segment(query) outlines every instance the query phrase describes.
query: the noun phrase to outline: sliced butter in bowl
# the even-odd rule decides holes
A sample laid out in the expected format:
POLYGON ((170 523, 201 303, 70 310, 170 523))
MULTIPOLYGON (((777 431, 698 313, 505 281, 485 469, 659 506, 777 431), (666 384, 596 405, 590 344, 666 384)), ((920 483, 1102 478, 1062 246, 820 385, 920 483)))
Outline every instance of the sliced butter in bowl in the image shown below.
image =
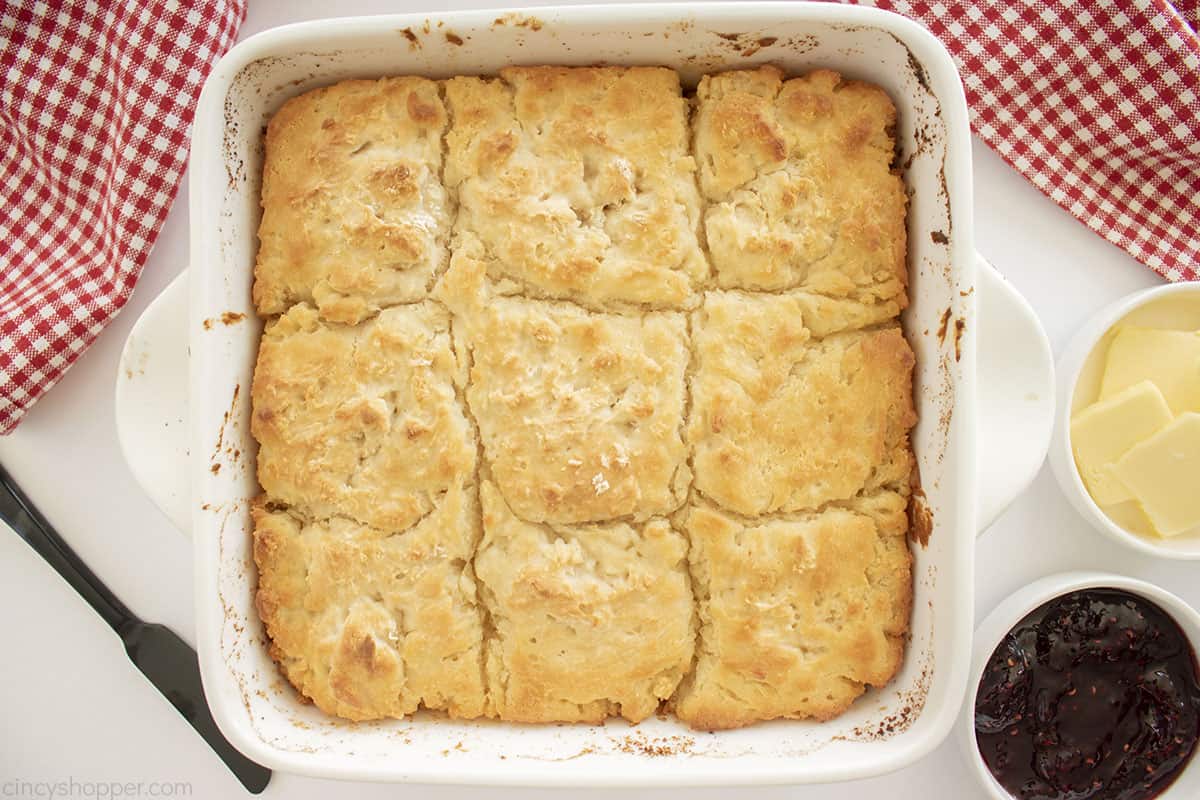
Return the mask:
POLYGON ((1134 496, 1114 472, 1115 463, 1131 448, 1159 431, 1171 422, 1172 415, 1163 394, 1151 380, 1142 380, 1090 405, 1071 420, 1071 435, 1077 467, 1088 490, 1099 505, 1106 506, 1132 500, 1134 496))
POLYGON ((1200 281, 1160 285, 1128 295, 1096 313, 1079 331, 1063 351, 1058 364, 1060 396, 1067 399, 1058 409, 1049 460, 1055 477, 1074 508, 1100 532, 1141 553, 1169 559, 1200 561, 1200 525, 1191 522, 1200 501, 1200 438, 1184 416, 1200 413, 1200 281))
POLYGON ((1134 494, 1159 535, 1170 537, 1186 533, 1200 526, 1200 413, 1190 412, 1182 414, 1156 433, 1133 447, 1117 462, 1114 472, 1117 478, 1134 494))
POLYGON ((1113 397, 1134 384, 1149 380, 1160 389, 1173 416, 1189 411, 1200 411, 1200 331, 1168 330, 1149 328, 1132 325, 1122 325, 1117 330, 1109 348, 1100 395, 1101 400, 1113 397))

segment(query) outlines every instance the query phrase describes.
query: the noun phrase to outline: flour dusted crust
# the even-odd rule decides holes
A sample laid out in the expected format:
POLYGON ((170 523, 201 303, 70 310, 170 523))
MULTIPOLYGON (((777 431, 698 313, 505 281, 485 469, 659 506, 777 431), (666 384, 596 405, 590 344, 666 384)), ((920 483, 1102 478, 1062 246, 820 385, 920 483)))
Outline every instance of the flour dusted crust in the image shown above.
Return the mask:
POLYGON ((904 305, 907 280, 905 219, 906 197, 901 177, 893 171, 895 108, 883 90, 822 69, 787 81, 776 68, 770 67, 705 76, 698 86, 695 125, 695 149, 706 207, 705 231, 717 283, 722 287, 767 290, 794 288, 825 295, 904 305))
POLYGON ((349 81, 291 99, 268 125, 255 304, 266 322, 250 395, 262 496, 252 507, 259 610, 276 660, 289 681, 324 712, 354 720, 406 717, 421 708, 522 723, 599 723, 616 715, 635 723, 668 709, 696 729, 725 729, 777 718, 830 719, 901 667, 912 599, 907 507, 913 468, 913 355, 898 322, 907 300, 904 186, 892 169, 894 108, 881 90, 822 70, 789 80, 770 67, 705 76, 692 99, 683 95, 676 72, 654 67, 513 67, 494 77, 349 81))
POLYGON ((898 327, 839 332, 817 339, 805 324, 805 302, 795 297, 724 292, 709 292, 692 325, 696 365, 692 378, 692 405, 688 427, 697 491, 726 508, 748 515, 809 509, 879 487, 908 487, 912 463, 908 433, 916 419, 911 388, 914 356, 898 327))
POLYGON ((583 526, 540 525, 519 519, 509 508, 493 484, 482 483, 483 539, 474 562, 494 632, 488 641, 487 674, 490 711, 501 718, 523 722, 576 721, 597 722, 616 714, 636 723, 654 713, 673 692, 691 663, 695 638, 694 615, 687 568, 687 540, 660 517, 643 523, 620 522, 583 526))
POLYGON ((257 310, 264 315, 279 314, 301 301, 315 304, 326 319, 355 323, 380 308, 425 297, 436 273, 445 265, 452 208, 440 177, 446 113, 435 82, 420 78, 388 78, 375 81, 348 81, 304 94, 287 102, 273 118, 267 129, 262 196, 263 213, 253 295, 257 310))
POLYGON ((779 717, 827 720, 843 712, 869 686, 887 683, 901 664, 911 602, 911 557, 907 544, 906 497, 887 492, 856 499, 846 507, 831 507, 816 513, 748 521, 703 504, 688 509, 683 527, 691 541, 690 559, 701 623, 696 665, 672 700, 675 713, 692 727, 721 730, 779 717))
POLYGON ((482 617, 470 560, 479 537, 479 515, 474 494, 460 488, 447 493, 430 514, 409 529, 397 532, 368 527, 340 517, 314 521, 260 502, 253 507, 255 561, 259 571, 257 606, 271 638, 271 652, 291 682, 325 712, 356 720, 404 716, 422 707, 444 710, 457 717, 476 718, 484 713, 482 617))
POLYGON ((270 497, 291 505, 302 505, 318 518, 341 516, 387 531, 403 531, 434 509, 440 496, 455 487, 474 483, 476 449, 469 423, 457 396, 465 372, 452 344, 449 314, 440 306, 427 302, 391 308, 355 327, 323 322, 313 308, 303 303, 267 326, 260 348, 252 389, 252 433, 259 443, 258 479, 270 497))
POLYGON ((460 250, 437 293, 463 322, 463 334, 472 364, 467 399, 477 423, 491 475, 507 502, 521 518, 534 522, 577 523, 631 516, 640 519, 675 511, 684 501, 690 476, 681 432, 685 395, 684 373, 689 360, 686 321, 681 313, 660 312, 626 315, 589 312, 570 304, 489 295, 482 263, 460 250))
POLYGON ((456 229, 479 239, 490 275, 513 291, 533 296, 573 299, 595 309, 633 305, 673 309, 688 304, 696 284, 707 276, 707 265, 698 243, 700 208, 693 159, 688 151, 687 107, 675 71, 659 68, 536 68, 502 69, 499 79, 452 78, 444 89, 454 123, 447 138, 446 183, 460 200, 456 229))

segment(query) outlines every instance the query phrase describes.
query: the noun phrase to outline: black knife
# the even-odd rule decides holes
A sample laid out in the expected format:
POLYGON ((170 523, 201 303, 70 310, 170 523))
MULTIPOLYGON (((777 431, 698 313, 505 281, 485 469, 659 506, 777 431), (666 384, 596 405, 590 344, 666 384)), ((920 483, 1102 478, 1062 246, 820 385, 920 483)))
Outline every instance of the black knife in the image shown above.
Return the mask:
POLYGON ((211 715, 202 687, 197 655, 191 647, 166 626, 141 621, 99 580, 34 507, 0 464, 0 517, 78 592, 119 636, 131 661, 171 703, 229 768, 248 791, 256 795, 264 790, 272 776, 270 770, 246 758, 223 737, 211 715))

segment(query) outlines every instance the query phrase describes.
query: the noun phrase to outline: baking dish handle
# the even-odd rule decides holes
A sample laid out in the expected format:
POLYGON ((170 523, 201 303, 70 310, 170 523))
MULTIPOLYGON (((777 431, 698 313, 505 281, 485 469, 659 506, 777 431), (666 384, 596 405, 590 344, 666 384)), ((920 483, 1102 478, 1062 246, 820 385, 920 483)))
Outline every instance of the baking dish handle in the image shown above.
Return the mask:
POLYGON ((1033 480, 1047 455, 1055 412, 1055 387, 1052 349, 1043 327, 1028 301, 985 259, 977 253, 977 355, 978 419, 976 460, 979 495, 977 534, 984 532, 1033 480))
POLYGON ((119 363, 115 386, 115 415, 119 445, 134 478, 154 503, 179 530, 189 533, 191 525, 188 467, 188 277, 185 269, 149 305, 135 323, 127 338, 119 363))

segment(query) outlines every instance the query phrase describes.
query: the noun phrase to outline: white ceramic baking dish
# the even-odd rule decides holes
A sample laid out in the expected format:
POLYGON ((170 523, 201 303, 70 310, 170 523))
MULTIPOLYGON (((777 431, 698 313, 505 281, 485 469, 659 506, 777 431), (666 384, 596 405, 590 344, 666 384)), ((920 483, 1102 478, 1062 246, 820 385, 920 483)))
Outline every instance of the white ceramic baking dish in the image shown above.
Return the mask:
POLYGON ((896 769, 932 750, 950 730, 963 696, 971 648, 974 538, 1029 481, 1045 456, 1054 404, 1049 344, 1028 305, 973 251, 969 128, 963 92, 951 58, 935 38, 905 18, 878 11, 820 3, 704 3, 684 5, 596 6, 327 20, 270 30, 242 42, 219 63, 204 89, 193 128, 190 287, 178 280, 134 330, 118 378, 118 414, 123 448, 150 496, 194 535, 197 638, 205 687, 215 717, 228 738, 250 756, 274 768, 312 775, 375 780, 491 784, 661 785, 798 783, 858 778, 896 769), (885 86, 898 105, 900 160, 911 194, 909 225, 912 303, 903 321, 918 358, 917 401, 921 419, 913 437, 932 526, 928 543, 916 546, 911 644, 902 671, 889 686, 869 692, 847 715, 827 723, 781 721, 724 733, 696 733, 667 718, 637 725, 543 726, 454 722, 431 714, 404 721, 358 724, 335 721, 299 701, 269 659, 256 613, 247 501, 257 493, 247 397, 260 328, 250 305, 264 124, 287 97, 343 78, 415 73, 436 77, 493 72, 510 63, 598 64, 603 63, 674 66, 692 84, 702 72, 772 62, 792 73, 825 66, 885 86), (172 372, 181 359, 157 354, 169 342, 190 347, 190 390, 181 388, 172 372), (191 449, 186 472, 170 479, 181 452, 191 449))

